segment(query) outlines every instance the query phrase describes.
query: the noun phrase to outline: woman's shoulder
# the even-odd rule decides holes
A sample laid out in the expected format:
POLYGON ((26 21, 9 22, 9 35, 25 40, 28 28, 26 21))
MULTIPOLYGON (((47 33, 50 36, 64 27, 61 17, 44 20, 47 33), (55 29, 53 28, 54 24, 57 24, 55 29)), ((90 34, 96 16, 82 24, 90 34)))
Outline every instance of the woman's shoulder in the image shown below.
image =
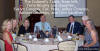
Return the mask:
POLYGON ((8 35, 8 33, 9 32, 5 31, 4 30, 3 35, 8 35))
POLYGON ((6 32, 3 32, 3 39, 4 41, 7 36, 8 38, 8 32, 4 31, 6 32))
POLYGON ((97 33, 94 29, 93 31, 92 29, 91 34, 97 34, 97 33))
POLYGON ((20 29, 24 29, 25 28, 22 24, 19 28, 20 29))

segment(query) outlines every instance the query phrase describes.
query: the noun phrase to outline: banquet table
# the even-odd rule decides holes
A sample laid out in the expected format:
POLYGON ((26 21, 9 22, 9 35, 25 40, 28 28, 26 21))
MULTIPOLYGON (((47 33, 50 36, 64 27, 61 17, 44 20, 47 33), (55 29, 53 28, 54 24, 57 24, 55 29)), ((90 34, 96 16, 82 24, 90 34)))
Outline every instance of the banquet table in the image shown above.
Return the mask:
POLYGON ((38 39, 38 41, 30 40, 22 40, 22 37, 19 37, 17 38, 18 40, 17 39, 18 43, 19 43, 26 46, 28 49, 28 51, 48 51, 52 49, 58 49, 57 44, 60 42, 56 42, 54 43, 52 38, 48 40, 50 41, 49 42, 45 42, 45 40, 43 39, 38 39), (20 41, 20 39, 21 39, 21 40, 20 41))
MULTIPOLYGON (((45 39, 39 39, 36 41, 35 41, 32 39, 25 39, 25 37, 18 37, 17 36, 16 41, 21 44, 26 46, 28 49, 28 51, 48 51, 54 49, 58 49, 58 46, 56 46, 60 43, 56 40, 58 39, 48 38, 50 40, 47 42, 46 43, 45 39)), ((76 40, 75 43, 76 41, 76 46, 75 51, 77 51, 79 45, 80 47, 82 45, 82 41, 76 40)))

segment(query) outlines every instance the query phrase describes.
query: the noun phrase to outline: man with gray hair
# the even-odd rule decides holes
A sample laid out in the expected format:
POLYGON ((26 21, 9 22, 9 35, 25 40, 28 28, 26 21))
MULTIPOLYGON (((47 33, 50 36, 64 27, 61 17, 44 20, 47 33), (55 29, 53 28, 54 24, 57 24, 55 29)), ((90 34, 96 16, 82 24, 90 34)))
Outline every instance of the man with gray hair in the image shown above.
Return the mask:
POLYGON ((84 26, 86 23, 86 21, 90 18, 87 16, 83 16, 82 19, 84 26))

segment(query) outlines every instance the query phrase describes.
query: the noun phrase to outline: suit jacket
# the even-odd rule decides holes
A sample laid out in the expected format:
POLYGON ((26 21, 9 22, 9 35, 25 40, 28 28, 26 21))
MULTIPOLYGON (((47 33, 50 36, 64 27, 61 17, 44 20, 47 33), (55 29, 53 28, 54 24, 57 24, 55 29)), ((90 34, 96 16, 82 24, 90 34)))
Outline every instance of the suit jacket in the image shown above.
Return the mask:
MULTIPOLYGON (((79 33, 77 34, 83 34, 83 29, 82 25, 78 22, 75 21, 74 23, 73 34, 79 33)), ((71 24, 70 22, 67 26, 67 32, 70 32, 70 28, 71 24)))

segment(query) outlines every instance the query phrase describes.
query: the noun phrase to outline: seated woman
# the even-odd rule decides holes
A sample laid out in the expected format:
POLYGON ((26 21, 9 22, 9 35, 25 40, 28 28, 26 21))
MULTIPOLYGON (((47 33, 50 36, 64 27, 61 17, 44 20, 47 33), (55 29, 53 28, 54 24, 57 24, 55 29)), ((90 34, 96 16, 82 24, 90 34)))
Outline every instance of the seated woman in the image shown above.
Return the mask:
POLYGON ((12 35, 11 34, 12 25, 11 20, 8 19, 4 21, 2 25, 3 37, 3 39, 5 43, 5 51, 13 51, 12 45, 13 39, 12 35))
POLYGON ((15 41, 17 28, 18 22, 16 18, 12 18, 12 36, 14 41, 15 41))
POLYGON ((84 35, 85 33, 85 41, 86 41, 84 45, 78 49, 80 50, 78 51, 98 51, 99 47, 98 36, 97 32, 93 23, 91 20, 87 20, 85 24, 86 29, 85 30, 84 35))
POLYGON ((12 18, 12 33, 16 34, 16 30, 17 28, 18 22, 16 18, 12 18))
POLYGON ((25 19, 24 24, 20 26, 18 33, 18 36, 20 36, 20 34, 26 35, 24 34, 26 33, 30 33, 30 27, 29 26, 30 24, 28 19, 25 19))

